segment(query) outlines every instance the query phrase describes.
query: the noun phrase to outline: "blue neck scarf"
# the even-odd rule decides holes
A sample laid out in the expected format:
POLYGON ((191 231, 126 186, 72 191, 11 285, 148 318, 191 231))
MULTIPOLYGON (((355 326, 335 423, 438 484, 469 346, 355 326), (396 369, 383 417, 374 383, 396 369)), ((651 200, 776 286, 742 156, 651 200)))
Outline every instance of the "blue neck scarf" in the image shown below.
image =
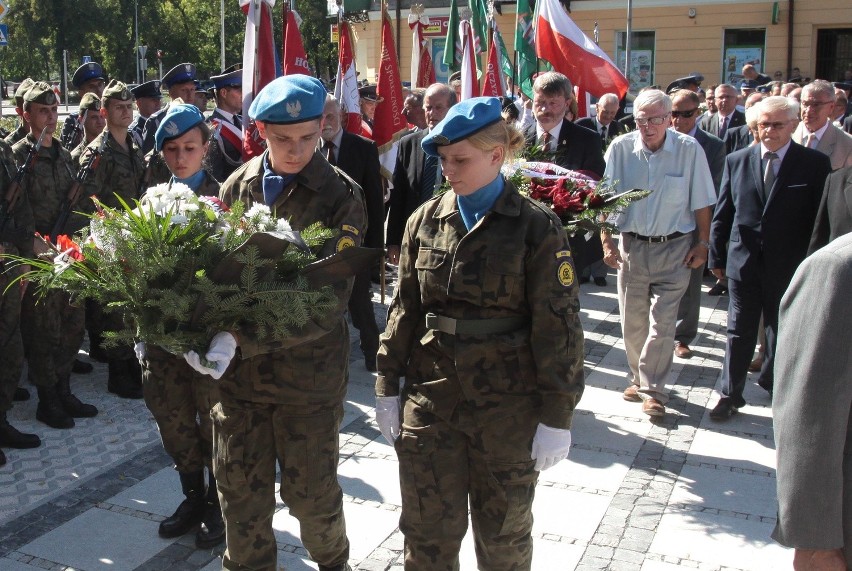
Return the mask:
POLYGON ((459 210, 466 228, 470 231, 473 227, 491 208, 496 200, 503 191, 505 183, 503 176, 499 175, 490 183, 471 194, 466 196, 457 196, 457 202, 459 210))
POLYGON ((277 174, 273 171, 269 162, 269 158, 267 153, 263 161, 264 171, 262 182, 262 190, 265 204, 271 207, 282 193, 285 187, 296 178, 296 174, 287 174, 283 176, 277 174))
POLYGON ((173 176, 172 179, 172 183, 181 183, 187 186, 197 194, 198 189, 204 181, 205 177, 205 171, 202 169, 193 175, 187 178, 183 179, 173 176))

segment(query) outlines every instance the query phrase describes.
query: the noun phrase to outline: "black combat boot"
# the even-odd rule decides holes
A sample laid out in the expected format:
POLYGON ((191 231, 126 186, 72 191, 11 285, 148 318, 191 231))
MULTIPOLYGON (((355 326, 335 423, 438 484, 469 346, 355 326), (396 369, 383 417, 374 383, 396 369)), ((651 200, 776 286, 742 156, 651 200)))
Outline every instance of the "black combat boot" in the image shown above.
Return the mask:
POLYGON ((0 467, 4 466, 5 465, 7 461, 5 455, 2 450, 1 448, 0 450, 0 467))
POLYGON ((70 386, 70 375, 62 378, 57 382, 56 388, 58 396, 63 408, 67 414, 74 418, 89 418, 98 415, 98 410, 95 406, 81 402, 76 396, 71 393, 70 386))
POLYGON ((24 449, 35 448, 41 446, 41 440, 37 435, 33 434, 22 433, 8 423, 6 412, 0 412, 0 445, 7 448, 24 449))
POLYGON ((65 429, 75 427, 74 419, 64 410, 55 385, 46 387, 37 387, 39 401, 35 418, 53 428, 60 429, 65 429))
POLYGON ((184 535, 201 522, 205 512, 206 504, 204 481, 204 472, 201 470, 196 472, 186 473, 179 473, 182 490, 186 498, 178 507, 174 514, 160 523, 158 531, 161 538, 172 538, 184 535))
POLYGON ((110 359, 108 362, 108 391, 122 398, 133 399, 141 399, 143 396, 141 382, 141 374, 138 379, 133 368, 131 360, 110 359))
POLYGON ((93 364, 77 359, 75 359, 72 366, 72 372, 75 374, 90 374, 93 370, 93 364))
POLYGON ((201 526, 196 535, 195 544, 198 549, 207 549, 212 548, 222 543, 225 539, 225 528, 216 487, 216 482, 214 477, 211 472, 209 476, 205 511, 201 522, 201 526))
POLYGON ((90 359, 104 363, 108 362, 108 357, 102 346, 103 337, 99 334, 95 334, 91 331, 89 331, 89 350, 88 354, 90 359))

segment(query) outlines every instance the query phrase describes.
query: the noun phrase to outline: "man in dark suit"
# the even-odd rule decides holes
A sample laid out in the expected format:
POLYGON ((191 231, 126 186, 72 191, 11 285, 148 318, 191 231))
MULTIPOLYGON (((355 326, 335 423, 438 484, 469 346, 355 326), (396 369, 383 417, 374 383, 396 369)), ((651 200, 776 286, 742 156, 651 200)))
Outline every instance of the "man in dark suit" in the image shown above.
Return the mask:
POLYGON ((720 84, 715 91, 715 100, 718 111, 709 117, 705 115, 699 124, 699 128, 723 140, 728 129, 739 126, 745 125, 745 118, 744 114, 736 109, 738 94, 736 88, 729 84, 720 84))
POLYGON ((455 91, 445 84, 437 83, 428 87, 423 100, 423 104, 428 129, 419 130, 400 139, 393 179, 394 186, 390 195, 386 239, 388 254, 388 261, 393 264, 398 263, 399 251, 406 221, 418 206, 433 196, 443 181, 438 158, 428 156, 421 148, 422 140, 443 118, 456 101, 455 91))
MULTIPOLYGON (((672 101, 671 125, 677 132, 694 137, 703 149, 711 174, 715 191, 718 197, 726 153, 723 142, 716 137, 697 128, 697 122, 700 115, 700 100, 697 94, 687 89, 681 89, 669 95, 672 101)), ((689 286, 681 299, 678 309, 674 352, 678 358, 689 358, 693 355, 689 345, 697 335, 704 267, 691 269, 689 286)))
POLYGON ((808 251, 809 255, 842 235, 852 232, 852 165, 835 171, 828 176, 816 220, 808 251))
MULTIPOLYGON (((552 155, 550 161, 564 168, 579 171, 587 171, 599 177, 603 175, 606 166, 603 156, 601 137, 597 132, 577 125, 564 119, 565 112, 573 99, 573 90, 570 80, 559 72, 544 72, 537 77, 533 85, 533 111, 535 118, 535 124, 529 126, 524 133, 527 146, 539 146, 552 155)), ((581 273, 586 266, 603 257, 602 247, 596 238, 587 243, 583 236, 579 234, 569 238, 572 249, 576 272, 581 273)))
MULTIPOLYGON (((747 148, 753 144, 755 140, 750 125, 748 125, 748 114, 746 114, 746 124, 728 129, 723 140, 727 154, 747 148)), ((747 97, 744 104, 746 112, 766 97, 765 93, 759 92, 754 92, 747 97)))
MULTIPOLYGON (((378 153, 375 143, 361 136, 346 132, 342 127, 342 118, 340 105, 332 95, 328 95, 324 106, 320 150, 331 164, 336 166, 356 182, 363 189, 368 221, 367 228, 362 243, 364 247, 383 248, 383 223, 384 219, 383 196, 378 153)), ((370 293, 370 269, 366 268, 356 274, 348 306, 353 325, 359 330, 360 344, 366 369, 371 372, 376 371, 376 356, 379 344, 379 334, 370 293)))
POLYGON ((773 390, 773 365, 780 300, 796 269, 806 255, 826 178, 831 169, 828 158, 817 151, 800 146, 791 140, 798 109, 786 98, 777 96, 765 99, 758 104, 758 127, 761 144, 727 156, 721 190, 711 226, 710 268, 717 278, 728 278, 730 299, 728 314, 726 353, 722 374, 722 397, 710 414, 713 420, 725 420, 744 406, 743 391, 757 336, 758 323, 762 311, 766 336, 765 361, 760 383, 771 394, 773 390))
POLYGON ((619 100, 617 95, 612 93, 607 93, 602 96, 595 105, 596 109, 596 116, 582 118, 575 121, 576 125, 590 129, 594 131, 600 135, 602 139, 602 151, 617 136, 623 134, 626 130, 623 125, 614 120, 619 108, 619 100))
POLYGON ((778 518, 772 537, 781 544, 795 549, 793 560, 793 569, 845 571, 852 568, 852 453, 852 361, 849 357, 849 340, 842 333, 852 328, 852 306, 848 302, 848 284, 852 282, 852 235, 845 234, 802 262, 781 302, 778 347, 776 363, 779 390, 773 402, 774 432, 777 451, 777 482, 778 518))

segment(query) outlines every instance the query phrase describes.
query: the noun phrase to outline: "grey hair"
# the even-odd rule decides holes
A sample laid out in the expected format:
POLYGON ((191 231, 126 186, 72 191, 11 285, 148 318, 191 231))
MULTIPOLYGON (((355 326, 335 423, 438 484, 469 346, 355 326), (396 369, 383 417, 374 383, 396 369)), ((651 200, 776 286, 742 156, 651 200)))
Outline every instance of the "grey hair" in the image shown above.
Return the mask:
POLYGON ((836 95, 834 90, 834 86, 829 82, 825 80, 815 80, 804 86, 803 90, 808 89, 810 94, 821 94, 827 98, 836 99, 836 95))
POLYGON ((745 110, 745 114, 746 122, 749 128, 753 130, 757 128, 757 124, 759 120, 760 110, 760 104, 755 104, 745 110))
POLYGON ((606 93, 600 97, 597 103, 603 106, 605 106, 610 103, 619 104, 619 99, 617 95, 613 93, 606 93))
POLYGON ((667 113, 671 112, 672 106, 672 102, 668 95, 658 89, 651 89, 639 93, 634 101, 634 113, 645 108, 659 105, 663 107, 664 111, 667 113))
POLYGON ((759 114, 769 113, 777 111, 784 111, 788 116, 789 121, 795 119, 799 116, 799 105, 797 101, 791 98, 783 96, 769 96, 749 109, 757 108, 759 114))

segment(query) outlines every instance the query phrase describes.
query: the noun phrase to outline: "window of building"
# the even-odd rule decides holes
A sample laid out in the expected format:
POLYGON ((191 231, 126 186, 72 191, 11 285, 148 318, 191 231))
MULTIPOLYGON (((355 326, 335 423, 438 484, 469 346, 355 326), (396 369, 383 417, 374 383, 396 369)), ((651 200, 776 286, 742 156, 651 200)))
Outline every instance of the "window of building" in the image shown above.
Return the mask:
POLYGON ((766 33, 764 28, 759 29, 725 29, 724 34, 724 42, 722 68, 722 82, 738 87, 743 78, 742 69, 745 64, 753 64, 760 74, 766 70, 764 58, 766 33))
POLYGON ((616 60, 620 68, 630 80, 629 92, 635 95, 643 88, 654 85, 655 81, 655 31, 632 31, 630 62, 629 70, 625 64, 627 31, 616 31, 616 60))
POLYGON ((831 81, 849 81, 852 70, 852 28, 844 28, 840 29, 824 29, 818 30, 817 40, 816 65, 814 77, 831 81))

